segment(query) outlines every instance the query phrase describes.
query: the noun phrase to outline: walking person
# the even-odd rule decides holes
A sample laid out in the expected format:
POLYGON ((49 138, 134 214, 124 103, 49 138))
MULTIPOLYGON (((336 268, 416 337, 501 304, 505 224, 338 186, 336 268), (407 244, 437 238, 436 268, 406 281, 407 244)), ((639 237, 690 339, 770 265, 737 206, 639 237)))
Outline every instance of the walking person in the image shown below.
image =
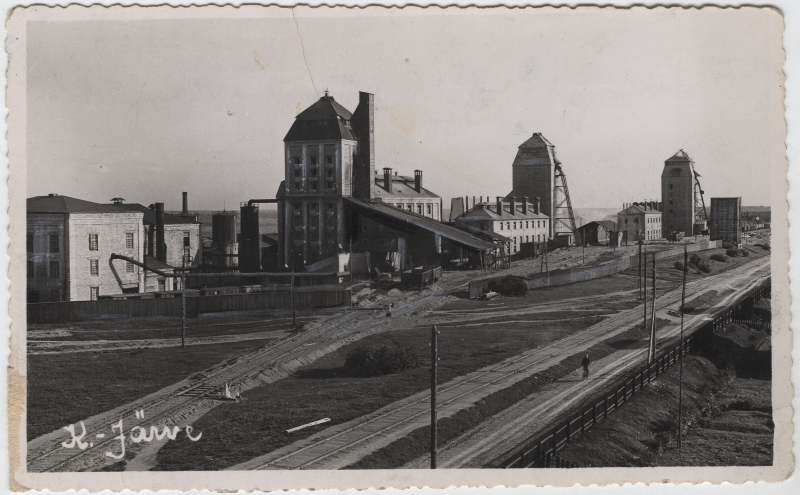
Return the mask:
POLYGON ((583 366, 583 380, 587 379, 589 375, 589 366, 591 362, 591 358, 589 357, 589 353, 587 352, 583 358, 581 362, 582 368, 583 366))

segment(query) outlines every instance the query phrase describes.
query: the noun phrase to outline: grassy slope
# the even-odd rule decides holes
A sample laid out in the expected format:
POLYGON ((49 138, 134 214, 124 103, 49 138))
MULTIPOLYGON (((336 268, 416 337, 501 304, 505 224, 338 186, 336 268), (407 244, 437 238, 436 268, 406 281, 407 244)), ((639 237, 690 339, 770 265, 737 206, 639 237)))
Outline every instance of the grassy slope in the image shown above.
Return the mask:
MULTIPOLYGON (((214 409, 194 425, 207 441, 196 443, 180 440, 168 444, 158 452, 158 470, 199 470, 220 469, 250 459, 311 435, 333 424, 346 422, 429 387, 430 326, 426 326, 368 337, 350 346, 346 346, 322 358, 291 377, 251 390, 244 394, 246 401, 240 404, 224 404, 214 409), (354 345, 376 345, 384 344, 399 343, 412 346, 420 359, 419 368, 396 374, 369 378, 349 377, 342 367, 346 353, 354 345), (330 423, 288 434, 285 429, 330 416, 330 423)), ((439 375, 441 383, 512 356, 524 350, 539 346, 597 322, 600 318, 594 317, 533 324, 441 328, 439 338, 440 363, 439 375)))
POLYGON ((27 434, 29 440, 94 415, 110 410, 184 379, 195 373, 243 353, 263 346, 270 341, 257 340, 238 343, 197 346, 192 346, 182 350, 177 348, 143 349, 124 351, 28 356, 27 434))

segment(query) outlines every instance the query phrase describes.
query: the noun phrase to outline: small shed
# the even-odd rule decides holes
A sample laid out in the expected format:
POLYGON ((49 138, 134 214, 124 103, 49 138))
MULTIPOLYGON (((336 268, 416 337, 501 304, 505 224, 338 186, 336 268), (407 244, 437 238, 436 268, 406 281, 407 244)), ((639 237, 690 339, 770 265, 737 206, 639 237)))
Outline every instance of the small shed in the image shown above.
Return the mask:
POLYGON ((616 236, 617 228, 615 222, 608 220, 602 220, 600 221, 593 221, 583 225, 577 229, 580 234, 580 238, 585 240, 587 245, 609 245, 613 238, 619 240, 619 236, 616 236))

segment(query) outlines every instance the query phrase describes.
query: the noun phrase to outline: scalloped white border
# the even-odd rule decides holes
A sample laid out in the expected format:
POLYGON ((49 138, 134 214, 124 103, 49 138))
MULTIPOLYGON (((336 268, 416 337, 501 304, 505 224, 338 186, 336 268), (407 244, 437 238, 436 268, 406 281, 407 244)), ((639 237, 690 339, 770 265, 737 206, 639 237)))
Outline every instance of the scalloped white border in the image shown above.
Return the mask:
MULTIPOLYGON (((512 489, 493 484, 517 485, 524 483, 571 485, 577 477, 594 483, 612 483, 627 479, 642 479, 641 475, 647 472, 646 478, 663 481, 667 472, 678 469, 687 473, 694 470, 700 480, 718 470, 729 470, 733 468, 679 468, 615 469, 603 468, 601 474, 595 475, 598 470, 549 470, 542 476, 533 477, 530 472, 511 471, 467 470, 438 471, 435 478, 428 477, 411 480, 405 473, 433 474, 429 471, 420 472, 384 471, 341 472, 318 471, 270 473, 268 482, 263 473, 244 484, 240 473, 234 474, 228 489, 235 487, 252 490, 257 486, 268 489, 289 486, 328 486, 371 487, 370 492, 389 486, 427 486, 424 481, 440 486, 460 486, 465 488, 447 489, 454 493, 505 492, 512 489), (594 471, 589 479, 581 475, 581 471, 594 471)), ((771 2, 755 1, 737 5, 724 2, 709 4, 686 2, 641 2, 629 3, 614 1, 591 4, 576 2, 554 4, 572 8, 583 5, 628 7, 635 6, 681 6, 690 8, 700 6, 774 6, 782 12, 786 29, 784 39, 787 61, 784 71, 786 79, 787 156, 791 165, 788 174, 791 186, 789 220, 791 225, 797 225, 800 188, 792 179, 800 173, 799 159, 800 135, 792 124, 797 121, 797 109, 800 105, 797 88, 792 85, 792 75, 798 73, 797 51, 800 46, 800 35, 797 29, 800 18, 800 2, 789 0, 771 2)), ((650 493, 683 493, 687 490, 700 493, 776 493, 800 493, 800 480, 795 462, 795 470, 789 479, 781 483, 749 482, 739 485, 727 484, 677 485, 655 481, 645 487, 642 483, 599 487, 595 485, 583 487, 578 485, 567 488, 536 488, 537 492, 550 493, 596 492, 601 493, 638 493, 645 488, 650 493)), ((63 481, 65 486, 84 486, 94 491, 113 486, 123 489, 143 490, 145 486, 154 485, 141 482, 158 478, 157 486, 175 487, 182 477, 172 473, 87 473, 83 474, 48 475, 53 482, 63 481)), ((0 307, 5 308, 0 314, 0 330, 5 338, 0 338, 6 345, 0 348, 6 358, 10 357, 7 344, 10 332, 9 303, 9 216, 8 182, 0 180, 0 278, 0 307)), ((232 6, 251 5, 257 2, 202 2, 178 1, 165 3, 156 1, 126 2, 16 2, 12 0, 0 0, 8 18, 12 9, 17 6, 35 5, 52 6, 85 5, 193 6, 202 5, 232 6)), ((351 7, 362 7, 370 5, 397 6, 434 6, 487 7, 500 5, 522 7, 530 4, 514 0, 505 2, 421 2, 411 3, 391 1, 383 2, 346 1, 332 2, 304 2, 299 5, 312 6, 337 5, 351 7)), ((800 423, 797 412, 800 402, 797 398, 800 387, 800 370, 794 365, 792 375, 794 386, 794 419, 793 452, 796 460, 800 452, 800 423)), ((219 486, 226 473, 212 472, 208 473, 185 473, 192 486, 219 486)), ((4 141, 4 166, 0 170, 8 180, 8 143, 4 141)), ((800 265, 797 260, 789 260, 790 275, 795 281, 800 265)), ((793 362, 800 360, 800 339, 793 339, 793 362)), ((794 234, 788 246, 796 254, 800 245, 800 236, 794 234)), ((0 445, 9 446, 8 427, 0 430, 0 445)), ((0 487, 9 487, 8 470, 1 470, 0 487)), ((279 1, 262 3, 265 5, 290 6, 299 4, 279 1)), ((1 448, 0 457, 8 467, 8 449, 1 448)), ((779 254, 773 249, 773 266, 781 266, 779 254)), ((8 421, 8 404, 1 408, 4 420, 8 421)), ((793 301, 799 301, 797 287, 793 287, 793 301)), ((513 491, 532 490, 532 486, 521 486, 513 491)), ((772 197, 774 214, 777 202, 783 198, 772 197)), ((7 370, 1 369, 0 373, 7 384, 7 370)), ((793 334, 799 335, 797 324, 792 324, 793 334)), ((797 314, 798 307, 796 302, 792 307, 792 314, 797 314)), ((220 15, 224 9, 212 9, 215 15, 220 15)), ((11 178, 12 188, 21 186, 11 178)), ((8 57, 3 60, 8 70, 8 57)), ((773 275, 781 275, 783 270, 779 270, 773 275)), ((336 490, 324 490, 327 494, 336 490)), ((24 192, 24 179, 21 185, 24 192)))

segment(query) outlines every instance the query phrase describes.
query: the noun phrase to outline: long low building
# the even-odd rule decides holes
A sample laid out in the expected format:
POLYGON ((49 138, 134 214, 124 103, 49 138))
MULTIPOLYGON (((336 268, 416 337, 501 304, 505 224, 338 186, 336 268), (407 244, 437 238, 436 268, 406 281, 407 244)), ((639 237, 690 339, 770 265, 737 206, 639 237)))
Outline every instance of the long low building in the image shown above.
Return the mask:
POLYGON ((550 230, 550 218, 540 211, 540 203, 537 199, 531 204, 526 197, 517 202, 516 197, 504 202, 499 196, 494 205, 487 203, 479 203, 470 210, 455 218, 456 225, 462 225, 485 232, 493 232, 509 239, 509 254, 514 255, 522 249, 522 244, 547 242, 550 230))

